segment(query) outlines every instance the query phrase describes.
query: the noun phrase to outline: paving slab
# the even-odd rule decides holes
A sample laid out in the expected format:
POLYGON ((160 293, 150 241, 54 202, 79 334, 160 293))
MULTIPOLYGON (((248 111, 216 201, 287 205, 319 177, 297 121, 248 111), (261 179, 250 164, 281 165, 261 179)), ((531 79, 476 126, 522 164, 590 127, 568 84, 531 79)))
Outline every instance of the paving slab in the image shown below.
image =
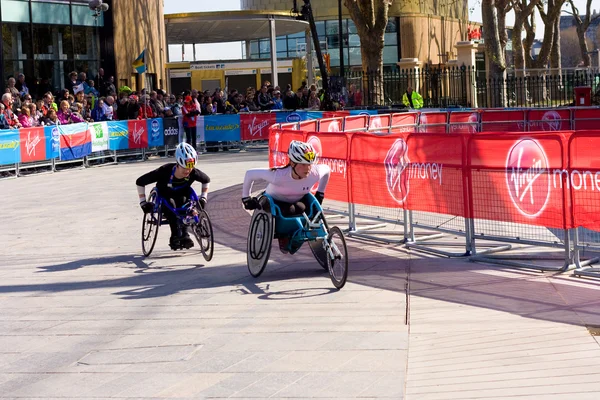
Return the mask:
POLYGON ((141 218, 134 181, 138 176, 170 160, 165 159, 63 171, 0 181, 0 199, 5 210, 0 228, 0 378, 0 399, 199 399, 206 398, 441 399, 597 399, 600 392, 600 347, 585 325, 600 325, 600 282, 561 274, 544 274, 434 256, 397 246, 349 238, 350 268, 348 284, 340 291, 334 290, 327 274, 316 264, 308 247, 293 256, 281 254, 274 245, 271 260, 261 278, 251 278, 246 267, 246 238, 250 215, 239 204, 244 170, 268 165, 265 152, 202 154, 199 165, 212 179, 208 210, 214 226, 215 257, 207 263, 198 251, 173 252, 168 249, 168 229, 161 229, 155 252, 148 259, 141 256, 140 238, 141 218))

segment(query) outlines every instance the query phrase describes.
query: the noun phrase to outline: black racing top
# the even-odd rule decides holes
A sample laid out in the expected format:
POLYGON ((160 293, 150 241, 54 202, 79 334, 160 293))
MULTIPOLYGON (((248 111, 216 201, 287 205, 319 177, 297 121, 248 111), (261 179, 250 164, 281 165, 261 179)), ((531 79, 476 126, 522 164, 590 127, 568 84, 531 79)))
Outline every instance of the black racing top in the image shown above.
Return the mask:
POLYGON ((136 186, 145 186, 155 182, 159 193, 163 197, 169 198, 184 189, 184 193, 188 190, 195 181, 200 182, 203 184, 207 184, 210 182, 210 178, 203 172, 198 169, 194 168, 188 177, 181 179, 174 177, 174 169, 177 163, 168 163, 158 168, 139 177, 136 181, 136 186))

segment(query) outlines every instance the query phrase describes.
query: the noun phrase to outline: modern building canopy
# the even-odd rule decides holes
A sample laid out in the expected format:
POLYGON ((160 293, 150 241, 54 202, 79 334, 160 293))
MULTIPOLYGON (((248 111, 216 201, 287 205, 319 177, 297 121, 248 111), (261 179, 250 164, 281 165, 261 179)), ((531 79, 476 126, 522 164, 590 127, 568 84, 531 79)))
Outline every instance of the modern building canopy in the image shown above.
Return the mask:
POLYGON ((269 21, 274 21, 276 36, 292 34, 305 31, 309 26, 307 22, 294 19, 296 15, 283 11, 265 11, 243 10, 241 11, 208 12, 165 14, 166 34, 167 44, 173 45, 185 43, 193 44, 228 42, 270 38, 270 26, 269 21))

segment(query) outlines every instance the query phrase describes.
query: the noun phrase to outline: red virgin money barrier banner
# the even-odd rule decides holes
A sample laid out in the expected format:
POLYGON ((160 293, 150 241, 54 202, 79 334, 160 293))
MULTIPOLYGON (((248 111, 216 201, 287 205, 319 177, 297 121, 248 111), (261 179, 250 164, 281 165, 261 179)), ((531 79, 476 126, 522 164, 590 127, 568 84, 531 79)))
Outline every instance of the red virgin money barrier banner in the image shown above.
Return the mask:
POLYGON ((570 215, 566 202, 566 191, 553 180, 552 171, 565 169, 565 155, 566 143, 565 136, 559 132, 554 134, 538 133, 533 136, 515 133, 511 134, 471 136, 468 142, 468 153, 469 195, 471 202, 471 213, 474 218, 559 228, 570 228, 570 215))
POLYGON ((408 164, 403 172, 407 176, 408 182, 405 208, 417 211, 426 211, 459 216, 467 216, 466 186, 464 178, 464 167, 466 158, 464 153, 466 136, 462 135, 440 134, 420 134, 410 134, 406 141, 408 164))
POLYGON ((408 135, 402 134, 396 134, 381 136, 369 133, 354 133, 351 138, 350 151, 350 159, 351 169, 350 173, 351 201, 354 203, 393 208, 403 208, 409 191, 408 174, 406 170, 408 164, 406 139, 408 135))
POLYGON ((573 212, 573 222, 575 227, 584 227, 600 231, 600 158, 597 153, 600 145, 600 131, 582 131, 573 133, 570 138, 569 153, 569 170, 552 170, 552 177, 554 185, 561 185, 569 191, 571 197, 573 212))
POLYGON ((448 113, 444 111, 442 112, 422 112, 419 117, 419 132, 436 133, 445 133, 447 125, 448 113))
MULTIPOLYGON (((346 202, 350 201, 348 190, 349 169, 348 168, 348 151, 349 145, 348 134, 344 133, 324 133, 326 134, 308 133, 304 140, 312 145, 317 154, 317 164, 324 164, 330 166, 330 176, 326 191, 328 199, 346 202)), ((313 190, 317 189, 316 185, 313 190)))
POLYGON ((269 128, 271 125, 276 123, 276 113, 255 113, 253 114, 239 114, 240 120, 241 140, 245 141, 252 140, 263 140, 269 138, 269 128))
POLYGON ((478 131, 479 121, 479 112, 463 111, 456 111, 450 113, 449 119, 448 130, 449 133, 475 133, 478 131))
POLYGON ((293 140, 304 141, 305 133, 297 130, 283 130, 272 127, 269 130, 269 151, 270 155, 269 160, 269 168, 286 166, 288 162, 288 158, 287 154, 290 142, 293 140))
POLYGON ((573 120, 574 124, 573 129, 576 130, 593 129, 597 129, 600 125, 600 108, 583 108, 579 109, 573 109, 573 120))
POLYGON ((481 113, 481 132, 521 132, 525 130, 526 116, 527 110, 483 110, 481 113))
POLYGON ((432 134, 419 134, 408 135, 400 134, 388 135, 383 137, 370 134, 356 134, 352 136, 350 157, 351 171, 351 200, 355 203, 394 208, 404 208, 412 210, 427 211, 462 216, 466 215, 465 186, 463 181, 464 139, 462 135, 432 134))
POLYGON ((547 131, 547 132, 558 131, 562 131, 571 129, 571 110, 566 109, 532 110, 534 109, 528 111, 528 130, 532 132, 547 131))
POLYGON ((20 136, 21 162, 24 163, 29 162, 46 160, 46 142, 44 134, 44 127, 35 127, 33 128, 24 128, 19 130, 20 136))

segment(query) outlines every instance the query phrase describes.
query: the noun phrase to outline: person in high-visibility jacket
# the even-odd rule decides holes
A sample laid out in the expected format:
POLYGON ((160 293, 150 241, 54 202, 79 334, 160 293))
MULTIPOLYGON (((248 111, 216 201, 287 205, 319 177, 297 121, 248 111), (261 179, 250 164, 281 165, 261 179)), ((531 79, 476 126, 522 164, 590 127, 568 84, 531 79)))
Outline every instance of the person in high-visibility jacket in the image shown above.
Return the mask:
POLYGON ((405 106, 415 109, 419 109, 423 107, 423 100, 422 96, 415 91, 414 92, 412 88, 409 84, 405 93, 404 93, 402 101, 405 106))

